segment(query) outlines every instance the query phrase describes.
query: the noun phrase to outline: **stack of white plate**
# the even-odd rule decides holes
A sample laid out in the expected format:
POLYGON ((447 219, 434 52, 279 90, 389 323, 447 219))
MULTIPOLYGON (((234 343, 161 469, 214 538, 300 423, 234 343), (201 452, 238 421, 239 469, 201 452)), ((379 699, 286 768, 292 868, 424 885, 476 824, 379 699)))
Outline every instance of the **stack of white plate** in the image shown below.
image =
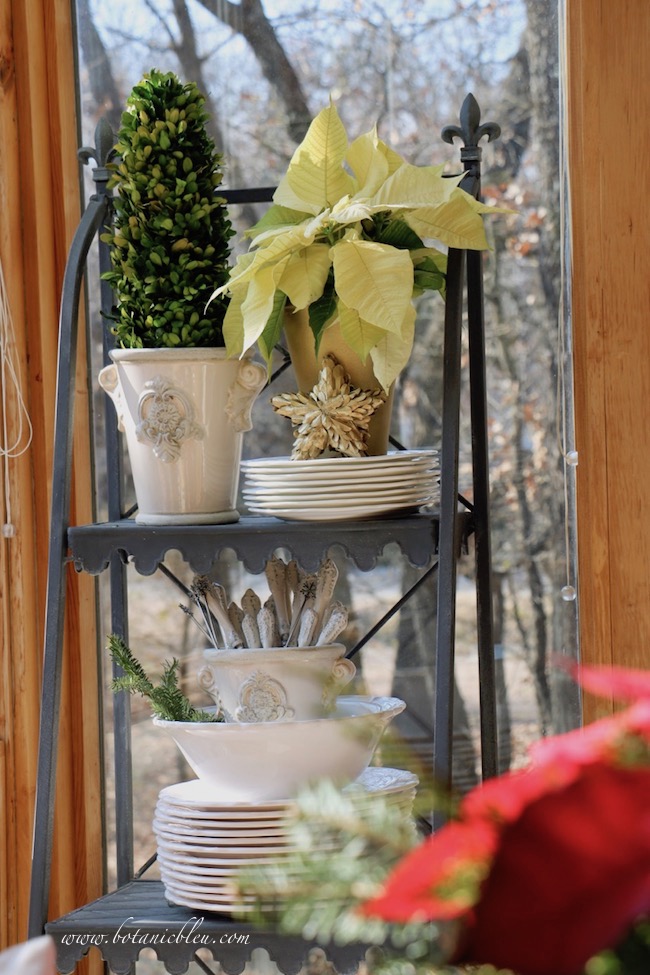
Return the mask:
POLYGON ((439 466, 438 451, 434 449, 398 451, 370 457, 324 457, 311 460, 293 460, 287 457, 261 458, 241 462, 244 476, 243 497, 251 513, 268 515, 289 520, 329 521, 371 518, 386 514, 412 512, 422 505, 437 503, 439 496, 439 466))
MULTIPOLYGON (((245 913, 253 910, 252 899, 242 898, 236 893, 236 882, 239 871, 247 867, 285 861, 291 855, 290 820, 295 807, 295 800, 254 802, 219 802, 216 793, 198 779, 167 787, 159 794, 153 826, 157 840, 158 860, 166 898, 170 903, 224 914, 245 913)), ((343 794, 352 798, 361 816, 377 796, 383 796, 389 804, 410 817, 418 779, 408 771, 383 768, 367 768, 357 780, 343 789, 343 794)), ((331 849, 331 837, 324 840, 322 849, 331 849)))

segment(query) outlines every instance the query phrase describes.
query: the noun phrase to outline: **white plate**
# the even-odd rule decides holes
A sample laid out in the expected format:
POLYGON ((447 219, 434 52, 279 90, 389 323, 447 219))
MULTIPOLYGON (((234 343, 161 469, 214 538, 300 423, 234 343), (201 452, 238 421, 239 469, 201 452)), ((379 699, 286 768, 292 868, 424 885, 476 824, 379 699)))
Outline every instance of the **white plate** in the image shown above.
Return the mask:
MULTIPOLYGON (((238 876, 242 868, 248 868, 255 862, 248 859, 233 866, 215 866, 211 864, 193 862, 187 863, 174 860, 159 854, 158 858, 161 868, 168 872, 176 873, 188 878, 205 879, 207 883, 218 882, 227 883, 234 877, 238 876)), ((264 861, 265 866, 281 863, 284 869, 293 871, 303 869, 297 866, 291 868, 287 861, 269 860, 264 861)))
POLYGON ((229 916, 233 914, 243 914, 252 913, 255 909, 252 905, 241 906, 227 903, 221 904, 192 895, 183 895, 170 889, 165 888, 165 896, 169 903, 179 906, 182 906, 229 916))
POLYGON ((355 501, 364 498, 371 500, 402 499, 406 497, 416 497, 433 493, 438 491, 437 481, 433 479, 425 480, 412 484, 404 484, 398 478, 391 484, 377 484, 372 480, 364 479, 364 481, 354 485, 343 484, 331 490, 329 485, 323 485, 313 489, 308 489, 300 485, 277 487, 273 485, 259 485, 242 487, 245 496, 286 497, 305 498, 339 503, 348 497, 355 501))
POLYGON ((188 830, 179 824, 165 824, 158 819, 154 819, 153 826, 155 835, 172 842, 187 843, 197 846, 222 846, 229 847, 234 846, 259 847, 282 846, 286 844, 286 832, 280 831, 259 835, 259 833, 253 835, 237 833, 218 833, 206 831, 188 830))
MULTIPOLYGON (((257 865, 272 866, 278 865, 287 866, 292 862, 288 854, 279 854, 264 856, 255 855, 234 857, 230 859, 224 859, 218 856, 214 857, 194 855, 192 856, 158 848, 158 857, 161 866, 172 869, 179 868, 192 871, 201 874, 207 871, 207 875, 214 878, 220 876, 227 878, 237 874, 242 869, 257 865)), ((325 855, 329 855, 330 851, 326 851, 325 855)))
POLYGON ((232 887, 223 889, 223 891, 210 891, 211 888, 195 887, 191 884, 178 884, 164 881, 166 895, 172 894, 169 900, 173 900, 174 904, 188 904, 188 899, 192 900, 190 907, 201 907, 222 912, 238 910, 241 904, 245 910, 253 911, 254 901, 250 896, 246 901, 240 901, 232 887))
POLYGON ((325 457, 303 460, 293 460, 289 457, 268 457, 245 460, 241 462, 241 466, 244 471, 254 470, 258 471, 269 470, 300 470, 304 472, 310 472, 329 469, 384 466, 391 469, 394 465, 410 467, 419 464, 427 465, 433 459, 438 457, 438 450, 431 448, 417 450, 392 451, 386 454, 363 457, 325 457))
POLYGON ((434 496, 433 492, 409 494, 400 491, 385 495, 365 496, 357 498, 353 495, 339 498, 325 497, 320 501, 313 498, 301 498, 299 493, 292 498, 281 498, 276 501, 273 492, 266 494, 266 499, 250 498, 251 505, 263 506, 267 510, 278 508, 282 510, 300 509, 307 507, 311 509, 337 510, 361 507, 382 507, 386 505, 393 505, 399 507, 407 505, 412 506, 426 503, 434 496))
MULTIPOLYGON (((207 875, 228 877, 237 874, 243 867, 249 867, 259 861, 254 857, 242 857, 224 860, 218 858, 198 857, 191 858, 181 854, 176 854, 158 849, 158 858, 162 866, 183 869, 188 869, 200 873, 207 871, 207 875)), ((269 857, 263 859, 264 865, 287 864, 287 857, 269 857)))
MULTIPOLYGON (((181 895, 165 890, 165 897, 170 905, 185 907, 229 918, 233 918, 253 913, 255 908, 247 906, 241 908, 232 906, 226 907, 212 904, 211 902, 192 897, 182 897, 181 895)), ((267 908, 269 909, 264 909, 259 913, 277 913, 277 909, 267 908)))
POLYGON ((240 812, 251 814, 257 818, 263 818, 269 815, 273 818, 281 817, 285 814, 287 807, 295 804, 285 800, 243 801, 224 801, 219 799, 219 791, 198 778, 165 787, 161 791, 158 796, 168 803, 199 809, 209 812, 223 812, 229 814, 236 811, 238 820, 240 812))
POLYGON ((438 489, 437 478, 423 478, 409 484, 398 478, 378 483, 373 479, 369 482, 366 478, 355 483, 342 482, 335 485, 326 484, 310 487, 305 486, 301 483, 281 484, 271 483, 265 484, 260 483, 243 485, 243 495, 284 496, 293 496, 327 500, 349 496, 355 498, 366 496, 389 495, 398 496, 426 494, 438 489))
POLYGON ((217 840, 228 837, 232 838, 237 837, 241 840, 249 840, 280 838, 286 834, 288 828, 283 824, 273 827, 248 829, 237 824, 232 829, 228 828, 224 829, 220 821, 213 823, 203 820, 186 820, 184 816, 171 817, 157 809, 153 825, 165 834, 172 832, 179 837, 202 837, 217 840))
POLYGON ((281 509, 270 510, 264 507, 248 505, 249 509, 252 513, 267 515, 285 520, 306 521, 328 521, 361 520, 369 519, 392 513, 406 514, 416 512, 417 508, 412 505, 403 506, 399 505, 384 505, 339 508, 334 510, 330 509, 324 509, 304 508, 303 510, 281 509))
POLYGON ((184 821, 190 820, 200 823, 207 822, 230 831, 238 828, 245 829, 263 829, 275 827, 280 828, 288 812, 287 807, 277 811, 235 810, 229 810, 196 808, 176 803, 168 803, 159 799, 157 807, 157 813, 168 818, 184 821))
MULTIPOLYGON (((309 473, 292 472, 272 473, 245 472, 243 483, 247 486, 272 486, 282 489, 303 487, 307 490, 315 490, 327 484, 328 489, 343 490, 355 485, 367 485, 369 473, 367 469, 361 469, 357 471, 329 471, 309 473)), ((428 483, 437 479, 440 475, 440 468, 436 465, 430 468, 419 469, 413 472, 402 469, 392 469, 387 473, 373 469, 372 474, 372 483, 386 487, 391 487, 397 484, 415 485, 421 483, 428 483)))
POLYGON ((286 845, 287 837, 285 832, 274 833, 270 836, 242 836, 238 833, 218 836, 180 833, 174 826, 161 826, 159 820, 154 820, 153 827, 154 832, 161 842, 183 845, 187 847, 211 847, 220 846, 227 847, 236 846, 257 847, 255 848, 282 846, 286 845))
POLYGON ((306 474, 327 469, 351 469, 359 467, 368 467, 379 464, 385 466, 397 465, 406 467, 421 464, 439 463, 440 453, 435 447, 401 451, 391 449, 388 453, 364 456, 343 456, 333 455, 302 459, 294 459, 289 455, 252 458, 242 460, 241 465, 245 471, 253 469, 271 472, 275 470, 300 469, 306 474))
MULTIPOLYGON (((159 794, 157 809, 164 809, 173 815, 233 824, 258 827, 258 820, 264 821, 264 825, 278 825, 297 808, 294 800, 274 800, 254 802, 224 802, 219 800, 218 793, 200 780, 194 779, 164 787, 159 794)), ((341 789, 344 795, 356 795, 361 791, 369 796, 414 788, 418 785, 418 778, 407 770, 370 766, 364 770, 356 780, 341 789)))
POLYGON ((345 795, 351 796, 360 791, 368 795, 385 795, 402 791, 409 791, 418 787, 419 781, 418 777, 410 771, 388 767, 380 767, 370 766, 357 779, 342 790, 345 795))
POLYGON ((219 843, 199 844, 173 839, 168 839, 157 834, 157 847, 165 853, 186 856, 199 856, 203 858, 227 860, 234 858, 253 859, 257 857, 264 859, 270 856, 284 855, 294 851, 295 847, 289 846, 286 841, 281 844, 257 845, 248 845, 244 843, 223 844, 219 843))
POLYGON ((234 892, 234 887, 235 875, 229 878, 225 878, 218 880, 207 878, 199 877, 195 880, 190 878, 186 875, 177 875, 166 869, 161 871, 161 878, 166 885, 171 884, 175 887, 182 890, 192 888, 198 893, 214 894, 218 897, 228 896, 232 899, 234 892))
MULTIPOLYGON (((236 838, 246 845, 250 839, 256 841, 261 838, 280 839, 289 833, 292 823, 292 814, 289 810, 281 819, 267 821, 247 820, 230 822, 219 818, 221 814, 215 814, 215 820, 195 818, 195 811, 178 809, 171 812, 160 808, 160 803, 156 808, 154 825, 181 840, 198 836, 211 838, 216 842, 225 837, 236 838), (248 828, 250 822, 254 828, 248 828)), ((416 786, 408 784, 395 784, 394 788, 379 792, 390 805, 403 805, 414 800, 416 786)), ((348 794, 360 814, 371 808, 375 797, 361 788, 348 794)))

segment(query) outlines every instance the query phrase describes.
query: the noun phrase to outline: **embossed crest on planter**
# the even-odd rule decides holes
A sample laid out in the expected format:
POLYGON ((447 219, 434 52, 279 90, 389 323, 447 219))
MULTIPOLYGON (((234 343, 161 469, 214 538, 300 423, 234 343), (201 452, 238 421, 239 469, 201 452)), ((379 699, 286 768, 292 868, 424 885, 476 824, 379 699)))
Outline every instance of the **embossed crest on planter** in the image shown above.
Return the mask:
POLYGON ((276 721, 293 718, 295 713, 294 709, 288 706, 288 697, 285 689, 281 683, 262 671, 255 671, 241 686, 239 697, 239 706, 236 711, 235 716, 238 721, 245 722, 276 721))
POLYGON ((135 430, 138 441, 151 444, 155 456, 164 463, 172 463, 179 460, 183 443, 193 439, 201 440, 204 435, 204 429, 195 419, 196 410, 191 398, 185 391, 174 385, 161 374, 146 382, 138 401, 138 422, 135 430))

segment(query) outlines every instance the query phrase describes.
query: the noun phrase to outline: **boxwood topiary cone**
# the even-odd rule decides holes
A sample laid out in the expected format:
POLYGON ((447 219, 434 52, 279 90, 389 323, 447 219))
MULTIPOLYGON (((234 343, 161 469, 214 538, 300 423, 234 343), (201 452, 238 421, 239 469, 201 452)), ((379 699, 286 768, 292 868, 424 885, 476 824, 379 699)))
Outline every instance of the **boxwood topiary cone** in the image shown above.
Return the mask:
POLYGON ((120 157, 109 185, 116 188, 114 224, 101 238, 110 245, 112 270, 102 275, 116 290, 117 300, 112 326, 119 346, 129 348, 223 346, 221 327, 227 302, 218 298, 205 307, 218 281, 220 285, 228 279, 229 240, 233 233, 224 202, 215 192, 222 180, 221 157, 206 130, 205 99, 194 83, 183 84, 175 74, 153 69, 133 88, 122 117, 116 149, 120 157))

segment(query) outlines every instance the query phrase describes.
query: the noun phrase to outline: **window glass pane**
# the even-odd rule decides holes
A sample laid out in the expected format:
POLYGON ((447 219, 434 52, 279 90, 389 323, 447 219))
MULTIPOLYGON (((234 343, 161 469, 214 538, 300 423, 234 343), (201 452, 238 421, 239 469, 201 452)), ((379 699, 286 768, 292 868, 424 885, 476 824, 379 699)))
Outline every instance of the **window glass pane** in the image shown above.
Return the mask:
MULTIPOLYGON (((214 139, 224 156, 227 186, 275 186, 313 115, 333 98, 351 138, 377 124, 380 136, 409 162, 420 165, 444 163, 449 172, 459 171, 459 152, 439 139, 442 126, 456 124, 464 95, 474 93, 484 118, 501 124, 501 138, 483 150, 483 191, 486 200, 513 212, 485 220, 491 248, 485 259, 485 276, 494 608, 501 767, 522 764, 530 740, 579 721, 578 693, 553 665, 554 653, 576 656, 576 615, 571 488, 565 480, 571 438, 569 337, 564 320, 558 12, 556 0, 322 0, 160 0, 154 4, 143 0, 77 0, 80 56, 79 78, 84 144, 90 144, 96 121, 105 114, 116 129, 126 96, 145 71, 157 67, 197 82, 207 97, 214 139)), ((412 746, 428 756, 435 627, 435 584, 418 595, 364 650, 361 671, 366 692, 403 695, 411 713, 412 746)), ((393 433, 408 447, 440 444, 443 302, 435 295, 419 300, 415 350, 396 387, 393 433)), ((130 642, 154 669, 172 655, 186 654, 185 671, 190 689, 201 659, 197 638, 176 606, 178 596, 163 580, 135 579, 130 642)), ((459 566, 455 779, 461 789, 477 780, 478 696, 473 559, 464 555, 459 566)), ((351 645, 417 577, 396 552, 387 552, 374 573, 342 572, 354 622, 348 635, 351 645)), ((172 767, 178 759, 155 760, 146 707, 134 710, 138 799, 142 839, 150 838, 151 794, 183 771, 172 767)), ((245 443, 249 457, 290 452, 290 431, 261 398, 256 408, 255 427, 245 443)), ((469 404, 464 392, 461 446, 461 493, 472 502, 469 404)), ((263 207, 231 208, 239 234, 262 214, 263 207)), ((227 579, 235 599, 251 581, 230 564, 227 579)), ((295 389, 293 377, 284 376, 280 388, 295 389)))

